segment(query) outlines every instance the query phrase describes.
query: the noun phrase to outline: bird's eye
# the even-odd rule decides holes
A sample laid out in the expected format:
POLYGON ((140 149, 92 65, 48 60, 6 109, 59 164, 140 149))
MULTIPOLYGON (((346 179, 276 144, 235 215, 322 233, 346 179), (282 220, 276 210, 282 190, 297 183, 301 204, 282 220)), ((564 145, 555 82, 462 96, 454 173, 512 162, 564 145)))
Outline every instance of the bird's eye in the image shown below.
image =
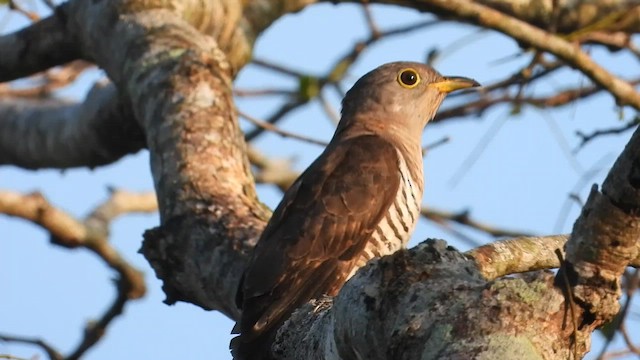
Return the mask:
POLYGON ((404 87, 409 89, 417 86, 420 81, 420 77, 416 70, 410 68, 401 70, 398 74, 398 78, 397 79, 400 84, 404 87))

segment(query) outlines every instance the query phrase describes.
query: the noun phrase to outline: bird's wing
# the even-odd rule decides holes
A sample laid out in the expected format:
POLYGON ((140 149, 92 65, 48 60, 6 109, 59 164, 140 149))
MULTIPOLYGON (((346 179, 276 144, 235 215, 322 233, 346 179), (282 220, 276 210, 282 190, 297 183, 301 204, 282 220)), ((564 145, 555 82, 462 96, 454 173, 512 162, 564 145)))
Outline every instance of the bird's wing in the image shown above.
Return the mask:
POLYGON ((394 201, 400 184, 397 152, 393 145, 378 136, 364 135, 340 142, 329 148, 307 169, 287 192, 284 198, 275 211, 256 248, 251 262, 244 276, 240 297, 243 313, 239 328, 243 336, 258 335, 272 326, 281 323, 299 306, 330 291, 337 291, 342 285, 373 232, 394 201))

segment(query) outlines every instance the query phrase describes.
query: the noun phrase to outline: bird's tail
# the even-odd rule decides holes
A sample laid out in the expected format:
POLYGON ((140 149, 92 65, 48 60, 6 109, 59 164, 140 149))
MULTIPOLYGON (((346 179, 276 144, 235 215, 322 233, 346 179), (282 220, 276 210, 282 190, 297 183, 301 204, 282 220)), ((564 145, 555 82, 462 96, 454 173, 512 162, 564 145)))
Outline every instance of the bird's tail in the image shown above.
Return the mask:
POLYGON ((233 338, 230 343, 231 352, 234 360, 273 360, 275 359, 272 353, 271 348, 275 339, 275 331, 268 331, 267 333, 262 333, 258 336, 247 339, 247 336, 239 335, 233 338))

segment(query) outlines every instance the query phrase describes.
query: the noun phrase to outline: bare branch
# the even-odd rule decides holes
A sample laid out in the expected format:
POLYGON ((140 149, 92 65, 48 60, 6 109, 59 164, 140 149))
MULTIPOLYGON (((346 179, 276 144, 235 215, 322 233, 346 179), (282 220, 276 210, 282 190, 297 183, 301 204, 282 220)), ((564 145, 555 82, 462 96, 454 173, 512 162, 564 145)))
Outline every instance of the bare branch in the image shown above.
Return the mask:
POLYGON ((50 96, 53 91, 68 85, 74 81, 82 74, 84 70, 92 66, 90 63, 80 60, 76 60, 58 68, 51 69, 41 74, 34 75, 31 80, 39 82, 36 86, 25 88, 17 88, 11 87, 9 83, 0 84, 0 96, 9 97, 22 97, 41 98, 50 96))
MULTIPOLYGON (((581 71, 595 83, 606 89, 615 97, 618 104, 623 105, 630 105, 640 111, 640 96, 629 83, 615 76, 599 65, 576 45, 559 37, 518 19, 479 3, 460 0, 444 1, 440 0, 420 1, 391 1, 384 2, 408 6, 462 20, 501 32, 522 43, 552 54, 563 60, 571 66, 581 71)), ((626 16, 629 12, 623 12, 620 16, 626 16)), ((640 10, 640 7, 634 8, 640 10)))
POLYGON ((54 14, 15 33, 0 36, 0 49, 2 49, 2 56, 0 56, 0 83, 40 72, 49 68, 82 58, 80 48, 75 38, 74 32, 69 30, 67 22, 69 16, 67 3, 55 8, 54 14))
POLYGON ((292 169, 291 162, 289 159, 271 159, 265 156, 252 147, 248 147, 248 154, 249 160, 258 170, 254 175, 257 183, 268 183, 276 185, 284 192, 290 187, 300 174, 292 169))
MULTIPOLYGON (((141 273, 126 262, 107 240, 108 231, 103 228, 92 227, 100 224, 96 221, 98 214, 105 214, 107 208, 114 207, 117 202, 122 203, 124 196, 129 201, 150 197, 149 195, 137 196, 115 191, 112 195, 116 200, 110 199, 91 213, 89 217, 83 221, 78 220, 67 213, 54 207, 39 193, 24 195, 7 191, 0 191, 0 213, 28 220, 40 226, 51 233, 51 243, 67 248, 74 248, 83 247, 93 252, 105 261, 108 266, 120 273, 122 277, 128 281, 129 287, 127 295, 133 299, 140 298, 145 292, 144 281, 141 273)), ((142 209, 136 204, 120 207, 136 210, 142 209)), ((145 206, 142 211, 154 211, 151 206, 145 206)))
POLYGON ((529 236, 524 232, 501 229, 493 226, 482 223, 471 218, 469 211, 463 211, 455 213, 432 209, 424 207, 421 210, 421 215, 430 220, 437 223, 450 222, 454 222, 480 231, 488 234, 494 237, 514 237, 529 236))
POLYGON ((117 295, 115 300, 98 321, 89 321, 86 326, 83 333, 84 335, 81 342, 76 348, 65 360, 76 360, 81 358, 85 352, 97 343, 105 334, 109 325, 117 316, 121 315, 127 302, 131 299, 128 294, 131 292, 130 285, 126 279, 121 276, 116 283, 117 289, 117 295))
POLYGON ((637 2, 630 0, 578 2, 563 0, 558 0, 541 2, 535 1, 487 0, 479 0, 477 2, 513 16, 542 28, 555 30, 552 32, 567 33, 572 33, 583 29, 589 31, 615 31, 619 30, 631 33, 638 32, 640 25, 637 20, 638 11, 637 2))
POLYGON ((41 348, 48 356, 50 360, 62 360, 64 359, 63 355, 54 348, 41 339, 0 334, 0 341, 21 343, 24 344, 34 345, 41 348))
MULTIPOLYGON (((102 338, 112 320, 121 314, 127 301, 138 299, 145 295, 146 289, 143 274, 128 263, 108 241, 108 228, 110 221, 120 214, 127 212, 154 212, 156 208, 155 197, 151 194, 134 194, 122 191, 112 191, 111 197, 97 208, 83 221, 77 220, 68 214, 52 206, 38 193, 24 195, 0 190, 0 213, 25 219, 38 225, 51 232, 51 243, 68 248, 85 248, 96 254, 111 268, 119 274, 117 282, 117 296, 113 303, 97 322, 90 322, 85 329, 81 343, 66 359, 74 360, 79 358, 102 338)), ((63 359, 60 354, 46 347, 37 339, 30 342, 44 348, 52 359, 63 359)))
POLYGON ((8 3, 9 9, 13 10, 23 15, 32 21, 36 21, 40 19, 36 12, 30 11, 24 8, 14 0, 9 0, 8 3))
MULTIPOLYGON (((372 31, 368 38, 363 41, 355 43, 352 49, 339 58, 325 75, 320 77, 310 75, 276 64, 260 59, 252 59, 254 64, 285 75, 298 78, 299 84, 299 88, 297 92, 292 92, 292 97, 267 119, 265 123, 274 124, 279 121, 292 111, 304 105, 318 97, 324 109, 332 120, 336 121, 333 113, 325 99, 321 94, 326 85, 338 86, 339 82, 343 80, 349 69, 367 48, 377 42, 383 39, 408 33, 431 26, 439 24, 439 21, 428 20, 380 32, 372 31)), ((246 134, 245 140, 249 142, 264 132, 264 127, 259 127, 246 134)))
POLYGON ((14 356, 6 354, 0 354, 0 359, 17 360, 27 360, 27 359, 14 356))
POLYGON ((324 146, 326 146, 327 142, 315 139, 305 136, 293 133, 279 128, 269 122, 260 120, 254 117, 239 110, 237 110, 239 116, 244 118, 253 124, 265 130, 270 131, 279 135, 286 138, 290 138, 299 140, 313 144, 324 146))
POLYGON ((581 138, 581 142, 578 146, 574 151, 575 152, 579 151, 582 148, 588 143, 596 138, 606 135, 615 135, 620 134, 632 129, 637 126, 640 122, 640 117, 636 116, 635 118, 627 122, 622 126, 596 130, 589 134, 586 134, 580 130, 576 131, 576 135, 581 138))
POLYGON ((0 213, 28 220, 40 226, 50 232, 54 243, 64 247, 71 248, 82 246, 88 236, 88 232, 82 223, 66 213, 50 205, 40 193, 34 193, 27 195, 23 195, 12 192, 2 191, 0 194, 0 213))
MULTIPOLYGON (((267 119, 264 122, 264 123, 273 125, 283 118, 289 113, 294 110, 306 104, 307 101, 299 99, 291 100, 284 104, 267 119)), ((256 138, 264 132, 265 128, 263 127, 258 127, 250 131, 245 134, 245 139, 247 142, 251 141, 256 138)))
POLYGON ((623 323, 620 329, 620 331, 623 336, 625 342, 627 346, 631 352, 637 355, 640 355, 640 346, 634 344, 633 341, 629 335, 627 330, 623 323))
POLYGON ((85 221, 93 225, 99 222, 106 226, 121 215, 131 213, 153 213, 158 210, 158 206, 156 196, 154 192, 136 193, 126 191, 118 189, 109 189, 110 193, 109 199, 100 205, 90 213, 85 221))
POLYGON ((83 103, 79 104, 56 100, 0 99, 0 164, 10 164, 30 169, 47 168, 66 168, 82 166, 94 167, 114 162, 123 156, 138 151, 145 146, 143 135, 126 101, 121 101, 114 87, 110 85, 96 85, 83 103))
POLYGON ((429 144, 424 145, 422 148, 422 153, 423 157, 425 156, 431 151, 449 143, 451 139, 449 136, 444 136, 444 137, 429 144))
POLYGON ((492 280, 506 275, 531 271, 558 268, 560 263, 555 253, 556 249, 563 249, 570 235, 554 235, 556 236, 532 237, 518 237, 510 239, 498 241, 475 248, 465 253, 466 256, 473 258, 483 276, 488 280, 492 280))
MULTIPOLYGON (((563 320, 561 307, 564 300, 560 292, 550 286, 553 280, 552 273, 529 274, 519 278, 503 278, 488 282, 481 277, 474 263, 441 240, 429 240, 413 248, 400 251, 372 262, 357 272, 333 299, 324 298, 315 300, 297 310, 280 330, 273 350, 282 359, 307 359, 312 360, 345 358, 349 357, 376 360, 403 358, 412 359, 462 359, 471 354, 479 358, 514 359, 526 358, 527 353, 541 358, 566 359, 571 351, 566 345, 567 331, 548 331, 549 327, 560 329, 563 320), (521 315, 512 322, 514 312, 521 315), (335 354, 359 354, 336 357, 335 354), (495 335, 503 339, 496 342, 495 335)), ((577 348, 582 355, 587 350, 582 336, 577 348)))

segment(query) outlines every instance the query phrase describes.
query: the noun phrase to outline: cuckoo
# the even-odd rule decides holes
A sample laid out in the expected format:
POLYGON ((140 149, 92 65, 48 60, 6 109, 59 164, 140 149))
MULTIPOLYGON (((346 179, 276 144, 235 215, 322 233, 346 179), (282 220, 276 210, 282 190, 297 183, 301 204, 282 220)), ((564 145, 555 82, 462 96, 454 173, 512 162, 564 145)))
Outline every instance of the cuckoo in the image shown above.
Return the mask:
POLYGON ((324 151, 288 189, 261 236, 238 289, 237 302, 243 313, 233 332, 241 334, 232 340, 231 347, 236 360, 259 360, 272 358, 271 347, 278 329, 295 309, 312 299, 327 295, 333 296, 354 273, 370 259, 393 253, 405 245, 417 223, 423 191, 423 163, 421 141, 423 128, 434 116, 446 94, 456 90, 479 86, 475 80, 462 77, 443 76, 427 65, 410 62, 395 62, 380 66, 359 79, 343 98, 341 118, 333 137, 324 151))

